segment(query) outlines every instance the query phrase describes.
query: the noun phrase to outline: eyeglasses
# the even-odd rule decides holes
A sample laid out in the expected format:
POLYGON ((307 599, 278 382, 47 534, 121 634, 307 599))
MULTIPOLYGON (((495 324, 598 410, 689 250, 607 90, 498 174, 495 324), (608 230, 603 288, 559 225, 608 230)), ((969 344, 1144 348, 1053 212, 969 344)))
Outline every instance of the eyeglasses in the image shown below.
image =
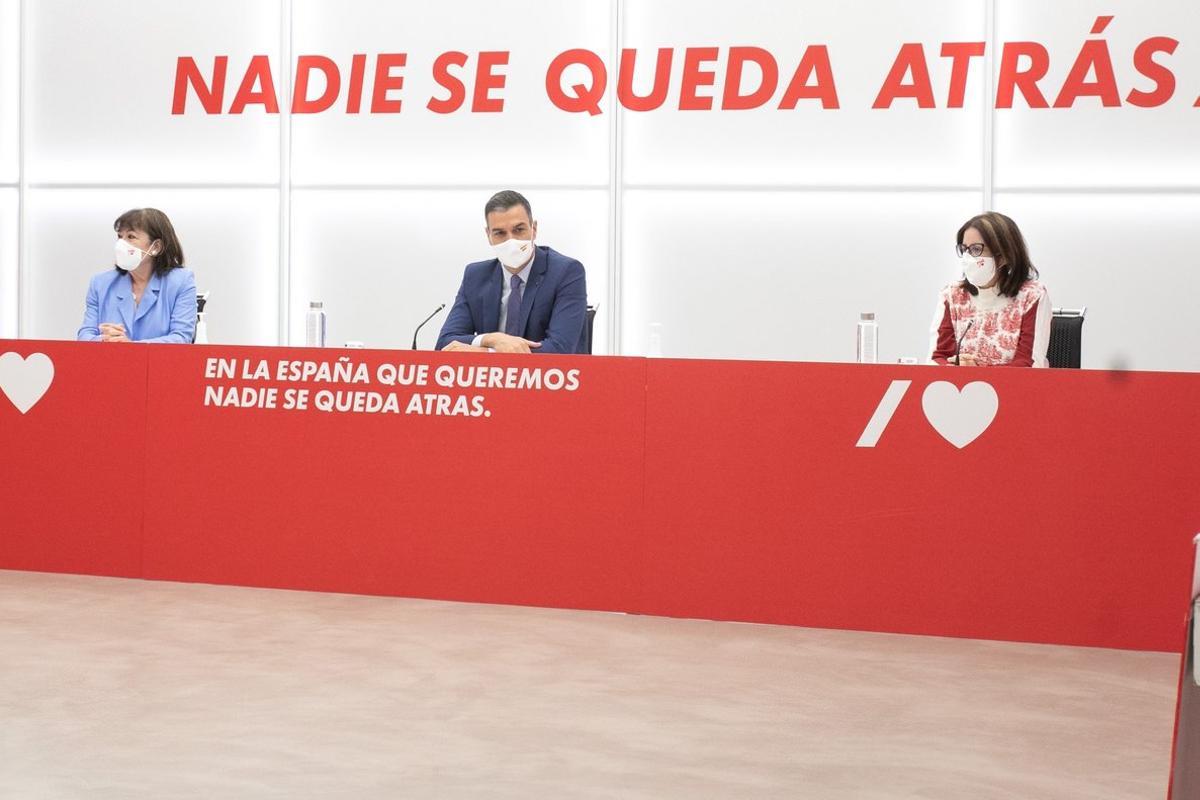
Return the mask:
POLYGON ((982 256, 987 246, 981 243, 977 243, 967 246, 969 245, 958 244, 956 247, 957 256, 961 257, 966 253, 968 253, 975 258, 982 256))

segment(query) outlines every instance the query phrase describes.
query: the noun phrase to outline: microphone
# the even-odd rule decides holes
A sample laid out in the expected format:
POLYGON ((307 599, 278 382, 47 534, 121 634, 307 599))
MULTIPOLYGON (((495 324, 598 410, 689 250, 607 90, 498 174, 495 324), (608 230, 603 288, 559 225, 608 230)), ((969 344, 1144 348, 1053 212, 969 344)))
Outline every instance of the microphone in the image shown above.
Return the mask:
POLYGON ((973 324, 973 320, 969 320, 967 325, 964 329, 962 335, 957 338, 954 360, 955 366, 959 366, 959 357, 961 344, 973 324))
POLYGON ((413 350, 417 350, 417 335, 423 326, 427 323, 442 310, 444 309, 446 304, 442 303, 424 320, 419 324, 414 332, 411 349, 413 350))

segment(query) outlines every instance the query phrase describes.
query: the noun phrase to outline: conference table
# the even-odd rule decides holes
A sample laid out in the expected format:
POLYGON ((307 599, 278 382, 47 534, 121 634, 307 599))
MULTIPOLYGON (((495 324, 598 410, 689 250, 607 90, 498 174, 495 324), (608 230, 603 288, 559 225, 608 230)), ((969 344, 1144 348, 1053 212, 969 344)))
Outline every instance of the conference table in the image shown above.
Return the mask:
POLYGON ((1193 536, 1199 529, 1200 374, 424 352, 222 346, 164 346, 0 339, 0 568, 526 605, 888 632, 1181 652, 1193 536))
POLYGON ((536 606, 859 630, 1183 653, 1173 775, 1175 796, 1189 796, 1197 784, 1196 643, 1187 618, 1200 586, 1192 583, 1192 535, 1200 529, 1200 374, 1056 370, 218 346, 162 346, 0 339, 0 527, 0 568, 536 606))

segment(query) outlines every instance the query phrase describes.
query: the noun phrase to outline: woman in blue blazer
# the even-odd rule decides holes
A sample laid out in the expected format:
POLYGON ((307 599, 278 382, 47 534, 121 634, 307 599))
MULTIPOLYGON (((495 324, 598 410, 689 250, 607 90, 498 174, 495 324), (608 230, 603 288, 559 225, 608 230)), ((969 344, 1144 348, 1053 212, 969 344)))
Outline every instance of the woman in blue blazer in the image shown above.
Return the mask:
POLYGON ((89 286, 83 323, 77 333, 77 339, 83 341, 189 343, 193 341, 197 316, 196 284, 192 270, 183 267, 183 251, 170 221, 164 213, 155 208, 129 210, 115 221, 114 228, 118 237, 114 247, 114 268, 93 277, 89 286))

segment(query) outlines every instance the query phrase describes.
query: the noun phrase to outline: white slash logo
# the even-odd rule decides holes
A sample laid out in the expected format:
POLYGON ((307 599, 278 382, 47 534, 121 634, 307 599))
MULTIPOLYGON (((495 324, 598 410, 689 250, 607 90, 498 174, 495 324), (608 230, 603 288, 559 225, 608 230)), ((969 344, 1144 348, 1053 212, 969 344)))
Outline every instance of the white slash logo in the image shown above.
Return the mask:
POLYGON ((857 443, 855 447, 874 447, 891 420, 901 401, 911 384, 910 380, 893 380, 878 405, 857 443))
MULTIPOLYGON (((986 382, 977 381, 966 384, 961 390, 950 382, 936 381, 927 386, 922 397, 922 409, 931 426, 945 439, 960 450, 984 433, 994 420, 999 408, 999 398, 994 388, 986 382)), ((908 380, 893 380, 884 394, 858 440, 855 447, 875 447, 912 383, 908 380)))

